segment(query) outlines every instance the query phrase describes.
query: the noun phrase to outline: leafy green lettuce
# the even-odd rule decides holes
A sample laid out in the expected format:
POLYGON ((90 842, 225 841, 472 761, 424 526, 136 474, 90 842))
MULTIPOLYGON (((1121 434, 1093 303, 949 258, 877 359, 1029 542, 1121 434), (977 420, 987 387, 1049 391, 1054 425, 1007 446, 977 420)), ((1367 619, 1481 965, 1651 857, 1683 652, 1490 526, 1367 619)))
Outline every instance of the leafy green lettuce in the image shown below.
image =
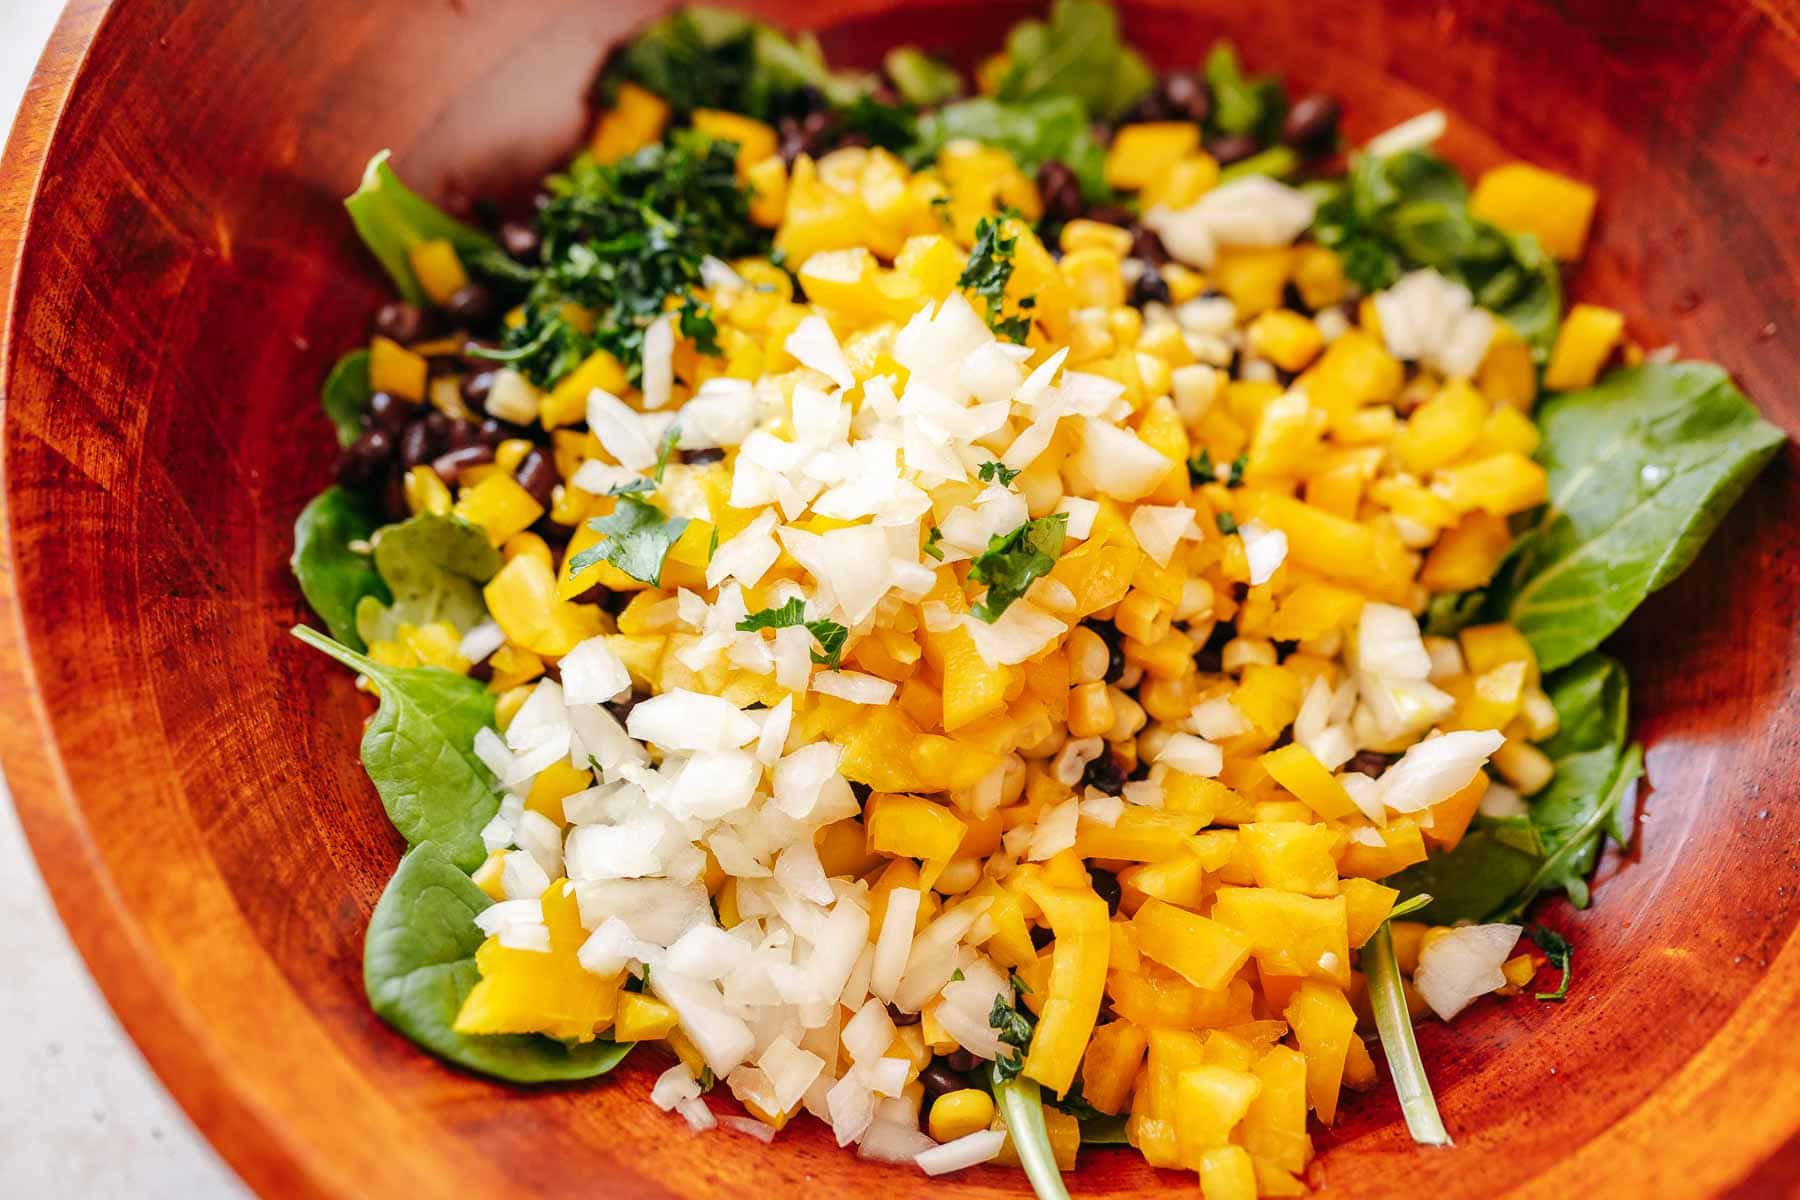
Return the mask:
POLYGON ((402 625, 420 626, 442 621, 465 633, 488 615, 480 587, 498 571, 501 559, 483 530, 459 518, 422 512, 405 521, 382 527, 371 539, 373 563, 392 596, 391 605, 372 592, 356 603, 356 631, 366 644, 396 638, 402 625))
POLYGON ((1091 202, 1105 199, 1109 193, 1104 177, 1104 148, 1093 138, 1088 112, 1079 99, 1069 94, 1008 103, 985 97, 961 101, 922 115, 918 121, 917 138, 909 156, 916 162, 930 161, 947 143, 960 139, 976 140, 1003 148, 1029 174, 1048 161, 1058 161, 1071 168, 1081 185, 1082 195, 1091 202))
POLYGON ((382 1019, 419 1046, 458 1066, 513 1083, 583 1080, 606 1074, 628 1055, 633 1045, 601 1040, 571 1045, 540 1035, 462 1035, 454 1030, 455 1017, 480 977, 474 955, 484 939, 474 918, 492 903, 439 844, 427 840, 413 847, 404 857, 374 909, 364 942, 364 984, 372 1008, 382 1019))
POLYGON ((727 109, 766 119, 778 114, 789 97, 807 87, 816 88, 834 105, 847 105, 868 91, 870 80, 860 73, 830 71, 815 38, 806 33, 793 38, 736 12, 705 5, 683 7, 647 28, 623 50, 608 74, 611 79, 628 79, 653 92, 685 114, 699 108, 727 109))
POLYGON ((383 149, 370 160, 358 189, 343 202, 355 228, 390 277, 403 298, 414 304, 424 304, 427 298, 415 276, 408 256, 411 249, 426 241, 445 239, 451 242, 464 266, 475 273, 495 278, 517 280, 521 270, 486 233, 453 218, 405 186, 387 163, 391 152, 383 149))
POLYGON ((1007 35, 1006 52, 1009 68, 999 81, 996 98, 1003 103, 1021 103, 1066 96, 1078 99, 1086 111, 1099 119, 1116 120, 1133 107, 1154 85, 1154 76, 1141 56, 1121 40, 1116 10, 1103 0, 1055 0, 1048 21, 1027 20, 1017 23, 1007 35))

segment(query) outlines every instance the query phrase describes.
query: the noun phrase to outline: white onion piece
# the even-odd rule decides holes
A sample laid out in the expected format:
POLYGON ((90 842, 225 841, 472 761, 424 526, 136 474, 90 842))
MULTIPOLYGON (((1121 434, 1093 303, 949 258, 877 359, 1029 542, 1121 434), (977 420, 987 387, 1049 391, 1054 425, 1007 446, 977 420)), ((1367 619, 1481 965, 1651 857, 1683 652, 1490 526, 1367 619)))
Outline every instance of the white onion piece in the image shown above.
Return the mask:
POLYGON ((949 1173, 990 1161, 998 1156, 1006 1140, 1005 1130, 978 1130, 916 1154, 913 1161, 928 1175, 935 1176, 949 1173))
POLYGON ((1507 981, 1501 969, 1519 939, 1520 925, 1491 924, 1458 927, 1432 939, 1423 947, 1413 979, 1414 985, 1439 1018, 1449 1021, 1475 999, 1504 986, 1507 981))
POLYGON ((1379 778, 1381 800, 1387 808, 1404 813, 1418 812, 1449 798, 1472 781, 1490 756, 1505 743, 1504 734, 1491 730, 1450 732, 1415 744, 1379 778))
POLYGON ((898 987, 911 947, 921 899, 920 890, 911 888, 894 888, 889 895, 883 921, 876 943, 871 964, 870 991, 884 1001, 891 1000, 898 987))

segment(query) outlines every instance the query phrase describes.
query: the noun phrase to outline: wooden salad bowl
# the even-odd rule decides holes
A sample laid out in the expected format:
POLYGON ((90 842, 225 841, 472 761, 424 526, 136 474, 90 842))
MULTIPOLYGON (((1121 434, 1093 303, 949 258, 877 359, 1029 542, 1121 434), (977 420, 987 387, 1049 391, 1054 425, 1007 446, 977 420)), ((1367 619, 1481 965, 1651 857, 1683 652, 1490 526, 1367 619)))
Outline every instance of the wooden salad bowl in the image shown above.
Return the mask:
MULTIPOLYGON (((818 1123, 802 1120, 768 1147, 730 1131, 696 1137, 646 1099, 664 1059, 645 1051, 595 1086, 515 1090, 444 1067, 382 1024, 364 1002, 360 959, 365 921, 401 850, 355 755, 366 704, 341 670, 286 635, 307 614, 287 567, 294 515, 327 480, 335 446, 316 391, 335 355, 361 338, 386 286, 339 207, 372 152, 390 145, 402 174, 429 195, 454 199, 516 183, 565 155, 585 131, 585 92, 606 49, 661 4, 556 0, 370 4, 364 0, 74 0, 50 44, 0 168, 0 282, 4 282, 4 553, 0 568, 0 748, 16 804, 62 915, 117 1013, 179 1101, 242 1176, 266 1196, 1024 1195, 1023 1175, 984 1167, 941 1182, 841 1153, 818 1123)), ((1800 457, 1790 442, 1686 576, 1648 604, 1611 646, 1629 665, 1651 782, 1632 847, 1606 855, 1593 908, 1543 913, 1578 944, 1577 978, 1567 1003, 1485 1002, 1452 1029, 1429 1023, 1420 1036, 1456 1149, 1416 1149, 1385 1086, 1349 1105, 1307 1176, 1323 1195, 1369 1197, 1800 1195, 1800 655, 1800 457)), ((1573 291, 1623 309, 1637 338, 1722 361, 1773 422, 1800 434, 1800 13, 1791 0, 1390 0, 1172 1, 1127 5, 1126 32, 1163 67, 1194 64, 1215 36, 1234 38, 1250 64, 1344 98, 1353 141, 1434 105, 1453 113, 1443 149, 1467 169, 1514 154, 1595 182, 1603 199, 1597 234, 1573 291)), ((972 61, 1028 6, 978 1, 792 0, 753 4, 768 19, 820 29, 834 59, 866 65, 903 39, 972 61)), ((1130 1151, 1084 1150, 1076 1194, 1194 1193, 1193 1176, 1154 1172, 1130 1151)))

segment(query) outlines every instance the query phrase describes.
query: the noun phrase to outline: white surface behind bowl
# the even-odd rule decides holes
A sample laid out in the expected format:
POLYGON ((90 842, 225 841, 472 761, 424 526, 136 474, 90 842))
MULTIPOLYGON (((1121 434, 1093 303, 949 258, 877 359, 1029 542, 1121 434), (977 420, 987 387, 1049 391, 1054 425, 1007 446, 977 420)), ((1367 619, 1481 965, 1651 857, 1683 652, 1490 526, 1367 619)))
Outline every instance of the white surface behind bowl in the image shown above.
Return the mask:
MULTIPOLYGON (((14 814, 4 782, 0 780, 0 961, 7 965, 0 973, 0 1195, 10 1200, 233 1200, 249 1193, 198 1134, 156 1080, 108 1008, 56 916, 14 814)), ((0 0, 0 133, 8 129, 60 7, 59 0, 0 0)))

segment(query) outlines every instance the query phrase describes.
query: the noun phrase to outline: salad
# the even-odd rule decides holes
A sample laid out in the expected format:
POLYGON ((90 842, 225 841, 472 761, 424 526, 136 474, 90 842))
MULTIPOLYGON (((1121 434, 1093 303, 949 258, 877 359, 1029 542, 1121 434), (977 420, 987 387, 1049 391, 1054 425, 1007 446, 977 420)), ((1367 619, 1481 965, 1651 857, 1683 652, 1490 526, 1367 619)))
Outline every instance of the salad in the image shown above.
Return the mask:
POLYGON ((1582 255, 1598 198, 1585 183, 1521 162, 1465 177, 1431 149, 1446 120, 1430 111, 1353 148, 1331 96, 1292 96, 1220 43, 1194 68, 1157 74, 1096 0, 1060 0, 964 76, 914 47, 892 50, 878 75, 830 69, 816 43, 717 9, 687 8, 648 28, 606 65, 593 137, 523 212, 456 219, 406 187, 381 153, 345 207, 398 294, 324 384, 341 448, 337 481, 300 514, 292 566, 324 630, 295 629, 378 698, 360 753, 406 851, 370 919, 364 960, 369 1003, 388 1024, 449 1063, 514 1084, 598 1078, 647 1041, 667 1048, 651 1100, 697 1132, 721 1125, 768 1142, 792 1120, 818 1120, 859 1156, 945 1174, 987 1163, 1018 1166, 1050 1198, 1084 1146, 1127 1145, 1155 1166, 1197 1173, 1207 1200, 1301 1194, 1313 1140, 1354 1093, 1392 1085, 1418 1142, 1448 1145, 1412 1029, 1482 1004, 1556 1003, 1581 987, 1574 948, 1531 907, 1552 892, 1582 906, 1603 839, 1628 842, 1643 753, 1629 738, 1627 677, 1600 644, 1688 563, 1781 441, 1718 367, 1638 345, 1618 311, 1564 300, 1563 269, 1582 255))

